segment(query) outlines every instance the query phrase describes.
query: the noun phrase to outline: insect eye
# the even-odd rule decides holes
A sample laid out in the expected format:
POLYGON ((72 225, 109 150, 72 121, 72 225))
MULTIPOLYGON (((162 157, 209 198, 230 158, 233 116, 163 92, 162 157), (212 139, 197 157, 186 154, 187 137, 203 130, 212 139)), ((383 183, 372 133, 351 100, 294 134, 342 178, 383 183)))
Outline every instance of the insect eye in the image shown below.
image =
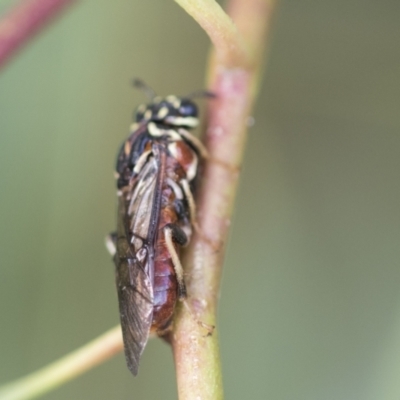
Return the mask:
POLYGON ((185 116, 191 116, 196 117, 198 113, 197 106, 193 103, 187 100, 182 100, 179 110, 180 115, 185 116))

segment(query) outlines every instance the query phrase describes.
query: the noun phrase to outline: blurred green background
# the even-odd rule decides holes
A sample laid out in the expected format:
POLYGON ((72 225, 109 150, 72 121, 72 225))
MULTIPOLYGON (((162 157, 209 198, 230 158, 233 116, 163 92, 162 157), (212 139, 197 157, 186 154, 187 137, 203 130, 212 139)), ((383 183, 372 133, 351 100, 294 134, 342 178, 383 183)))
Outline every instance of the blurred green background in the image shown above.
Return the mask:
MULTIPOLYGON (((282 1, 275 19, 268 66, 254 115, 256 123, 250 132, 222 285, 219 326, 226 399, 321 400, 398 400, 400 396, 400 61, 400 2, 392 0, 282 1)), ((133 108, 145 97, 130 87, 131 77, 142 77, 161 94, 183 94, 204 87, 204 72, 209 43, 205 33, 172 1, 123 1, 89 0, 79 2, 12 61, 0 75, 0 381, 5 382, 34 370, 94 338, 119 322, 112 264, 102 241, 115 224, 114 160, 118 146, 127 135, 133 108)), ((176 399, 173 363, 169 348, 159 340, 152 340, 144 353, 138 378, 133 380, 121 355, 50 394, 43 399, 176 399)), ((13 2, 0 0, 0 12, 13 2)))

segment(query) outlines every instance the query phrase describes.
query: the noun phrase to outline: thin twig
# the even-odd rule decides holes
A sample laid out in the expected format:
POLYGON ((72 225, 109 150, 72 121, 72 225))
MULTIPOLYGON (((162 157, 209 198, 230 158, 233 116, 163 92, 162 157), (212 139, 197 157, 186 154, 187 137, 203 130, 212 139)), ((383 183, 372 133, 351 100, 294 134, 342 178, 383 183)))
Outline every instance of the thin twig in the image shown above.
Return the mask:
POLYGON ((47 23, 57 15, 68 5, 77 0, 23 0, 11 8, 0 20, 0 68, 25 44, 36 34, 47 25, 47 23))
POLYGON ((227 66, 244 66, 248 60, 247 48, 236 26, 228 15, 224 11, 219 4, 212 0, 175 0, 187 13, 193 17, 196 21, 205 31, 209 36, 217 52, 220 62, 227 66))
POLYGON ((25 400, 35 398, 55 388, 80 375, 103 362, 121 351, 123 347, 121 329, 119 325, 94 340, 57 361, 35 372, 8 384, 0 388, 0 400, 25 400))
MULTIPOLYGON (((212 0, 176 0, 207 32, 215 47, 211 57, 209 71, 209 90, 216 94, 216 99, 209 102, 209 112, 208 127, 205 137, 210 156, 204 172, 203 184, 198 203, 198 216, 202 234, 195 237, 184 261, 189 299, 189 305, 194 311, 198 320, 204 323, 215 325, 220 282, 224 255, 224 244, 227 239, 238 181, 238 173, 243 156, 248 120, 255 99, 258 75, 266 46, 266 36, 275 5, 274 0, 230 0, 227 7, 231 17, 217 18, 206 23, 218 5, 212 0), (218 252, 204 240, 204 235, 221 246, 218 252), (232 27, 232 19, 236 25, 232 27)), ((223 392, 218 345, 217 330, 211 335, 196 320, 186 308, 182 308, 177 317, 174 332, 171 338, 176 365, 179 400, 219 400, 223 398, 223 392)))

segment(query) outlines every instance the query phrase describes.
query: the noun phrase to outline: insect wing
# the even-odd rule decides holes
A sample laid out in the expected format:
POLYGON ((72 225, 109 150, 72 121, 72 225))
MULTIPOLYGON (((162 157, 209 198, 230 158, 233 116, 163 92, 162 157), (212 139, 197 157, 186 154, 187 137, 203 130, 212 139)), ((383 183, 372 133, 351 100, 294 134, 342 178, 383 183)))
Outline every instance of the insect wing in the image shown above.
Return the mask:
POLYGON ((127 365, 131 372, 136 375, 138 371, 139 360, 149 336, 153 315, 153 306, 154 260, 153 247, 148 245, 153 242, 154 230, 152 221, 158 218, 157 209, 154 205, 157 196, 156 189, 159 173, 158 162, 151 156, 136 178, 131 191, 124 189, 119 198, 119 211, 115 261, 116 267, 116 280, 122 329, 127 365))

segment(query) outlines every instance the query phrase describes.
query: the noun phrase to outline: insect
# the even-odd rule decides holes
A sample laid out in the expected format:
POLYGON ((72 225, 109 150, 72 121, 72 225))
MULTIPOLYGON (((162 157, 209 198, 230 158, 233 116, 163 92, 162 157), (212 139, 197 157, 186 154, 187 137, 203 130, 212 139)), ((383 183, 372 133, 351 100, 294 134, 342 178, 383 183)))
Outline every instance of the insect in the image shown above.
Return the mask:
MULTIPOLYGON (((145 91, 151 98, 150 104, 138 106, 136 113, 136 121, 131 128, 131 134, 123 144, 118 155, 116 171, 118 202, 118 214, 117 231, 109 236, 108 246, 114 261, 120 315, 126 360, 129 370, 137 376, 139 361, 151 332, 161 336, 166 334, 170 328, 175 306, 178 300, 187 297, 182 265, 179 258, 180 248, 188 244, 196 224, 194 195, 198 176, 199 163, 206 155, 206 151, 201 142, 188 131, 198 125, 198 109, 191 97, 181 98, 175 96, 157 97, 152 90, 140 81, 136 80, 135 85, 145 91)), ((213 96, 207 93, 201 94, 205 96, 213 96)))

